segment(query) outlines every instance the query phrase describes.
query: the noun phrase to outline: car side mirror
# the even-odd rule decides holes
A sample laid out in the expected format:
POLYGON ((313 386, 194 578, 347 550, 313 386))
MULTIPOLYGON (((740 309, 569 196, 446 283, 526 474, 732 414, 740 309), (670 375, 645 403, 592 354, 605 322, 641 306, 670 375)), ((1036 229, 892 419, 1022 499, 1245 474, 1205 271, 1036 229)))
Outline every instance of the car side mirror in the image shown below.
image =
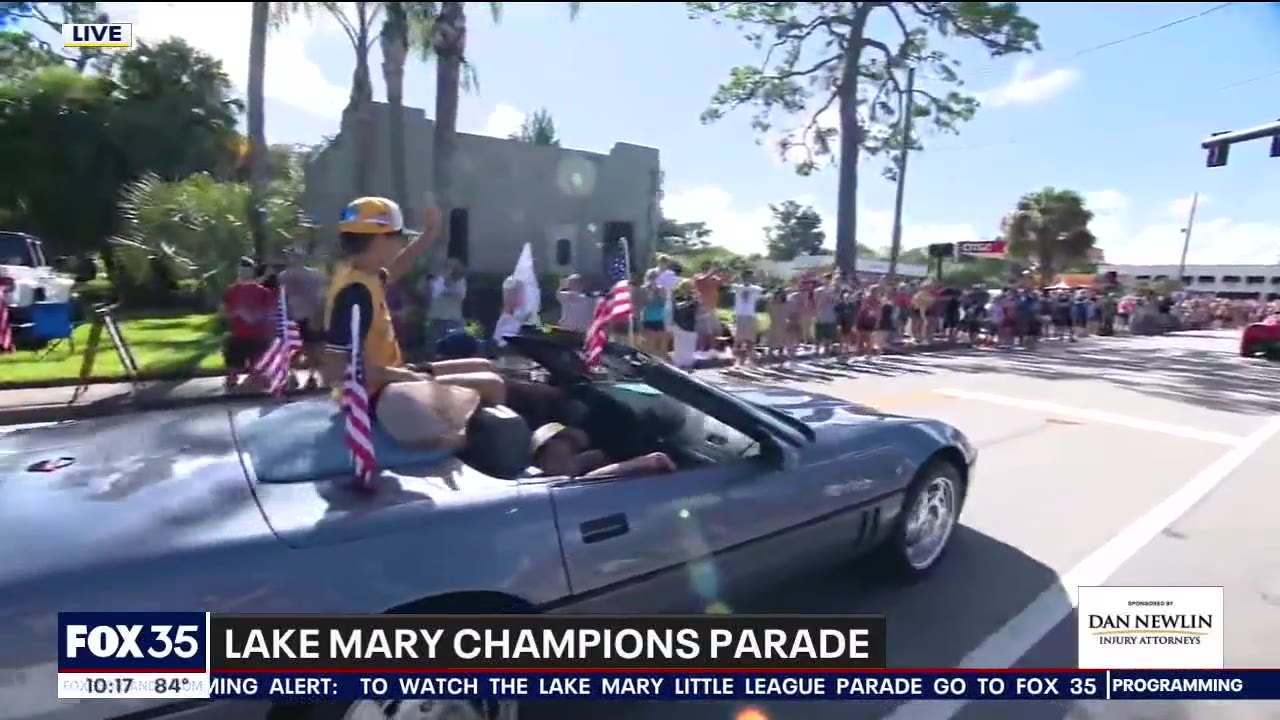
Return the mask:
POLYGON ((768 449, 767 454, 775 468, 780 471, 787 472, 796 470, 800 465, 799 453, 795 448, 779 443, 772 443, 768 449))

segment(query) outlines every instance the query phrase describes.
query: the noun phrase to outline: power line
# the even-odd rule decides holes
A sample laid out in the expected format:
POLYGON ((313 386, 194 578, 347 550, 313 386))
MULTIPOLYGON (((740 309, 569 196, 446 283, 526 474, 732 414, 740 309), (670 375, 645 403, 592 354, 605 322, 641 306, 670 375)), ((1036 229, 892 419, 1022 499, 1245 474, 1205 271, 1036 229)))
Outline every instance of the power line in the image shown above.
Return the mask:
MULTIPOLYGON (((1071 54, 1070 58, 1076 58, 1153 35, 1166 30, 1206 17, 1241 3, 1237 2, 1224 2, 1137 33, 1082 48, 1071 54)), ((930 152, 965 151, 1018 144, 1019 138, 1011 138, 1007 140, 972 145, 930 148, 930 152)), ((1280 69, 1206 91, 1212 93, 1223 92, 1275 77, 1280 75, 1280 69)), ((1141 128, 1135 128, 1135 132, 1150 133, 1151 129, 1149 125, 1141 128)), ((986 74, 994 71, 994 65, 978 75, 986 74)))
MULTIPOLYGON (((1072 53, 1061 57, 1061 59, 1074 59, 1150 36, 1192 21, 1198 20, 1241 3, 1235 2, 1225 2, 1212 6, 1194 14, 1188 15, 1130 35, 1078 49, 1072 53)), ((982 77, 1004 69, 1004 65, 992 64, 975 73, 975 77, 982 77)))
POLYGON ((1235 2, 1225 2, 1211 7, 1193 15, 1189 15, 1135 34, 1080 50, 1075 53, 1075 57, 1087 54, 1149 36, 1185 23, 1200 19, 1239 3, 1235 2))

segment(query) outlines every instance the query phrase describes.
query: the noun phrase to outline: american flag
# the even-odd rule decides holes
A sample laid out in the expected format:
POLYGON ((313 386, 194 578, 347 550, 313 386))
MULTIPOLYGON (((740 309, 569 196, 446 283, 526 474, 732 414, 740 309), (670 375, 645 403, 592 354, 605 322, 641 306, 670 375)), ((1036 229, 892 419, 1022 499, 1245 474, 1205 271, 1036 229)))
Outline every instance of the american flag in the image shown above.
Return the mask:
POLYGON ((619 243, 610 262, 608 272, 612 285, 604 298, 597 307, 585 339, 586 361, 588 365, 596 364, 606 345, 609 327, 620 319, 630 321, 632 313, 632 301, 628 273, 628 262, 626 253, 619 243))
POLYGON ((356 307, 353 311, 351 334, 351 349, 341 395, 341 408, 345 418, 344 439, 352 458, 354 474, 360 489, 371 490, 375 469, 375 456, 373 446, 368 392, 365 383, 365 372, 361 344, 360 308, 356 307))
POLYGON ((283 396, 289 380, 292 358, 302 345, 299 329, 296 323, 288 319, 286 294, 282 287, 277 294, 277 304, 274 314, 276 331, 271 343, 252 368, 252 372, 268 380, 270 393, 278 397, 283 396))

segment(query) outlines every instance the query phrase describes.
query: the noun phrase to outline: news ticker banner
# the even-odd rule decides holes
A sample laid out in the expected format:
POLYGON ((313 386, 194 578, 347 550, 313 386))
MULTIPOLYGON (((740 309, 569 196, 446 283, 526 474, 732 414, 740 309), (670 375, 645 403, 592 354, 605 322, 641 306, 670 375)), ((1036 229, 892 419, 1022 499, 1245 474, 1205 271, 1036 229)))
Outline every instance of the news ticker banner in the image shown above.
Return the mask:
POLYGON ((173 613, 59 613, 58 698, 246 699, 328 703, 362 699, 566 699, 632 700, 1139 699, 1280 699, 1280 670, 1047 670, 889 669, 885 618, 864 616, 732 616, 656 617, 391 615, 379 616, 258 616, 173 613))

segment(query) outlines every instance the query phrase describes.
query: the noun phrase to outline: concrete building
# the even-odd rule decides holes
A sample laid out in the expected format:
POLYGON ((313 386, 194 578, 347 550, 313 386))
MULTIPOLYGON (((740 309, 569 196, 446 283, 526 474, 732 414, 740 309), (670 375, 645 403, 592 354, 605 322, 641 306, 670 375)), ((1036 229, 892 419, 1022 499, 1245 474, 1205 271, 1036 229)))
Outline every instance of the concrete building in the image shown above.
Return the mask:
POLYGON ((1169 280, 1180 280, 1183 289, 1195 292, 1212 293, 1219 296, 1246 299, 1280 299, 1280 265, 1186 265, 1180 275, 1178 265, 1104 265, 1098 266, 1098 273, 1115 272, 1120 283, 1127 287, 1132 287, 1169 280))
MULTIPOLYGON (((599 275, 606 257, 601 247, 627 237, 635 267, 646 267, 650 260, 659 217, 660 163, 657 149, 618 142, 606 153, 534 145, 506 139, 459 133, 455 174, 455 195, 460 201, 447 220, 449 255, 462 259, 473 273, 510 273, 525 242, 532 242, 537 272, 563 275, 572 272, 599 275)), ((322 244, 336 241, 336 219, 353 194, 351 172, 355 141, 345 125, 335 140, 307 165, 304 204, 308 214, 319 225, 322 244)), ((405 107, 404 111, 409 195, 416 199, 430 188, 433 124, 421 109, 405 107)), ((390 106, 375 102, 372 113, 377 141, 372 163, 370 195, 393 196, 387 138, 390 106)))

